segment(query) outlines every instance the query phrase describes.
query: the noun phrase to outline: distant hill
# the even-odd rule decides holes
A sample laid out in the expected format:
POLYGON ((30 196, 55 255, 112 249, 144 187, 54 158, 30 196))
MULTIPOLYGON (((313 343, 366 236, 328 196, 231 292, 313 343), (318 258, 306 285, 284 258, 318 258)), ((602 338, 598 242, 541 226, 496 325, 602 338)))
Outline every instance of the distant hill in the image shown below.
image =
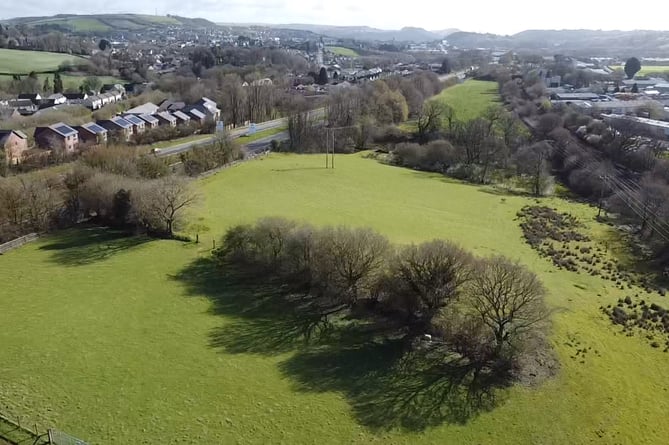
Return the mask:
POLYGON ((51 29, 83 34, 112 32, 117 31, 138 31, 149 29, 176 26, 191 28, 212 28, 218 25, 205 19, 197 18, 188 18, 176 16, 157 16, 133 14, 109 14, 87 15, 61 14, 48 17, 23 17, 6 20, 5 23, 16 25, 21 24, 47 29, 51 29))
POLYGON ((276 28, 280 28, 309 31, 318 34, 335 38, 346 39, 352 39, 364 41, 384 41, 423 42, 437 40, 444 37, 443 35, 434 33, 421 28, 409 27, 402 28, 401 30, 385 30, 364 26, 336 26, 303 24, 289 24, 285 25, 267 25, 276 28))
POLYGON ((448 29, 438 30, 430 30, 431 33, 436 35, 440 37, 445 37, 454 33, 459 32, 460 32, 460 30, 456 28, 446 28, 448 29))
POLYGON ((452 33, 448 37, 449 44, 462 48, 492 48, 539 51, 553 54, 557 52, 564 52, 587 55, 609 55, 624 56, 628 55, 649 56, 666 56, 669 51, 669 31, 612 31, 590 30, 528 30, 509 36, 463 32, 452 33))

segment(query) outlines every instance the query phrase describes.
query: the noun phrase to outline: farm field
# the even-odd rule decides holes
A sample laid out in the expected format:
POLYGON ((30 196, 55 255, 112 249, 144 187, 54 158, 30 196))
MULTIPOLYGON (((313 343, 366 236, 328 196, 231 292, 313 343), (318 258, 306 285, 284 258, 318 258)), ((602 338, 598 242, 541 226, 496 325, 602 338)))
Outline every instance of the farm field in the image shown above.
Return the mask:
MULTIPOLYGON (((79 86, 86 80, 86 76, 73 75, 69 74, 61 74, 61 77, 65 91, 71 90, 78 91, 79 86)), ((127 81, 111 76, 96 76, 102 84, 124 83, 127 81)), ((53 84, 53 74, 39 74, 37 75, 40 85, 43 85, 44 81, 48 77, 51 84, 53 84)), ((0 75, 0 82, 8 82, 12 80, 12 75, 0 75)))
MULTIPOLYGON (((607 280, 555 268, 524 243, 515 213, 535 199, 519 196, 505 196, 492 189, 464 184, 436 175, 384 165, 361 154, 336 156, 337 169, 324 170, 322 155, 275 155, 231 168, 197 183, 203 200, 191 213, 191 221, 210 230, 200 230, 200 244, 116 237, 99 229, 73 230, 50 236, 1 257, 0 324, 0 408, 42 425, 53 425, 92 443, 352 443, 429 444, 433 443, 492 444, 661 444, 669 433, 665 419, 669 404, 666 376, 669 354, 651 348, 643 338, 619 335, 598 308, 626 295, 607 280), (399 244, 446 237, 481 255, 502 254, 519 260, 538 274, 548 289, 554 324, 551 340, 562 364, 558 376, 537 387, 516 387, 498 394, 496 406, 488 411, 460 413, 434 425, 419 427, 404 418, 418 415, 403 411, 402 403, 389 397, 372 397, 382 356, 369 353, 314 359, 305 343, 290 336, 275 318, 252 318, 250 307, 255 296, 243 288, 225 283, 203 265, 211 246, 229 226, 275 215, 322 225, 371 226, 399 244), (581 347, 599 351, 574 360, 576 341, 581 347)), ((610 228, 593 221, 596 209, 555 198, 544 198, 540 203, 579 216, 594 239, 610 239, 610 228)), ((658 295, 646 301, 663 301, 658 295)))
MULTIPOLYGON (((648 75, 654 73, 662 73, 666 74, 669 73, 669 65, 665 65, 649 66, 651 65, 644 66, 642 65, 641 69, 637 75, 648 75)), ((624 66, 622 65, 620 66, 613 66, 609 67, 615 70, 615 69, 619 69, 624 70, 624 66)))
POLYGON ((499 96, 496 82, 471 80, 468 80, 463 83, 445 89, 432 100, 438 100, 448 104, 456 110, 456 118, 464 121, 473 119, 477 117, 489 106, 499 101, 499 96))
POLYGON ((325 49, 335 54, 336 55, 346 57, 350 57, 352 58, 357 57, 360 55, 354 50, 349 48, 343 47, 333 46, 329 46, 325 49))
POLYGON ((20 19, 22 22, 35 26, 43 25, 41 26, 49 25, 67 28, 73 32, 80 33, 103 32, 111 30, 134 30, 159 25, 179 25, 181 22, 175 18, 164 16, 141 15, 135 14, 100 14, 98 15, 62 15, 54 17, 37 17, 20 19))
POLYGON ((0 73, 9 74, 27 74, 33 71, 40 73, 41 72, 55 71, 64 62, 80 63, 86 61, 82 57, 59 53, 55 53, 35 51, 30 51, 7 49, 0 49, 0 73))

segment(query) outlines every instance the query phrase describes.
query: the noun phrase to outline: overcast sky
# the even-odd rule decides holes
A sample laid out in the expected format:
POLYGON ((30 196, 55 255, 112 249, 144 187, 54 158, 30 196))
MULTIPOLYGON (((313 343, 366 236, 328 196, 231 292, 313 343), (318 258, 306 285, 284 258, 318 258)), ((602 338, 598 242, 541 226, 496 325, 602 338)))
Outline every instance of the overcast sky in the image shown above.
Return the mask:
POLYGON ((39 16, 63 13, 77 13, 82 14, 127 12, 164 15, 169 14, 205 18, 217 22, 288 23, 309 23, 335 25, 365 25, 386 29, 398 29, 405 26, 414 26, 434 30, 453 28, 469 31, 509 34, 528 29, 618 29, 622 30, 643 29, 668 30, 669 1, 655 0, 645 3, 649 8, 645 10, 630 5, 617 7, 615 2, 596 0, 564 0, 556 2, 529 0, 469 0, 461 1, 431 0, 341 0, 329 1, 299 0, 157 0, 150 2, 146 0, 1 0, 0 17, 39 16))

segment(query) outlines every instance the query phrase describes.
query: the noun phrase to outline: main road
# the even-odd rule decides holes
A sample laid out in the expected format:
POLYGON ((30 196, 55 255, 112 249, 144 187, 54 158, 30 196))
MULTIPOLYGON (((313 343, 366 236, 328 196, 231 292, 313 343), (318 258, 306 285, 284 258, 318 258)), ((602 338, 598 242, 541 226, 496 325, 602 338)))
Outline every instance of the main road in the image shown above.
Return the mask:
MULTIPOLYGON (((199 140, 176 145, 163 149, 154 154, 158 157, 163 157, 178 154, 190 150, 195 147, 211 144, 215 139, 217 135, 212 135, 211 137, 199 140)), ((287 117, 255 124, 255 131, 259 132, 279 128, 286 127, 288 123, 287 117)), ((272 139, 283 140, 287 139, 285 133, 279 133, 246 145, 246 147, 252 146, 258 148, 257 142, 266 141, 265 147, 272 139)), ((247 126, 243 127, 239 127, 229 131, 230 137, 234 139, 240 138, 248 133, 250 127, 247 126)), ((319 118, 324 117, 326 111, 322 108, 310 111, 312 117, 319 118)), ((259 151, 257 148, 253 151, 259 151)))

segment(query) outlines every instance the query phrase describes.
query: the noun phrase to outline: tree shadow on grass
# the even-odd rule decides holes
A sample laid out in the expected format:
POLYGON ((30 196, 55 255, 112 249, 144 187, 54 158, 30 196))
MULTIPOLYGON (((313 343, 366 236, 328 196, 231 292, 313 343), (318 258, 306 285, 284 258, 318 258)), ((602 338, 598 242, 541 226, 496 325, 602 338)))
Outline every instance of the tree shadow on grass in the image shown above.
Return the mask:
POLYGON ((39 250, 52 251, 52 261, 61 264, 72 266, 81 266, 104 260, 123 252, 151 241, 150 237, 130 235, 125 232, 98 227, 89 227, 89 228, 65 231, 49 238, 51 242, 40 247, 39 250))
POLYGON ((420 431, 446 423, 465 424, 472 418, 485 411, 491 410, 504 400, 498 389, 509 385, 505 378, 495 379, 485 376, 474 377, 472 366, 453 357, 449 358, 441 354, 434 355, 428 350, 407 351, 405 343, 400 339, 354 345, 347 344, 333 345, 301 351, 280 365, 281 371, 296 382, 296 390, 313 392, 336 391, 345 394, 359 423, 374 431, 397 429, 409 431, 420 431))
POLYGON ((268 282, 236 270, 220 269, 211 258, 198 258, 178 274, 171 278, 186 284, 188 293, 192 295, 208 297, 212 302, 211 313, 233 317, 233 319, 210 333, 210 346, 231 353, 246 353, 270 355, 285 353, 305 345, 306 341, 317 333, 322 333, 327 329, 321 317, 311 311, 308 305, 301 304, 298 294, 293 298, 286 298, 292 292, 279 283, 268 282))
POLYGON ((187 292, 194 296, 206 296, 212 300, 212 313, 234 318, 210 332, 210 346, 228 353, 243 353, 272 355, 295 352, 291 357, 279 365, 280 371, 293 382, 295 390, 307 392, 339 392, 345 395, 358 422, 373 431, 399 429, 416 432, 448 422, 462 424, 484 411, 490 410, 503 400, 497 390, 509 384, 505 378, 493 379, 482 374, 476 379, 471 365, 454 356, 450 356, 438 347, 410 348, 398 329, 384 322, 356 320, 354 315, 347 316, 333 325, 325 323, 316 311, 284 286, 220 267, 211 259, 200 257, 173 278, 185 284, 187 292))

